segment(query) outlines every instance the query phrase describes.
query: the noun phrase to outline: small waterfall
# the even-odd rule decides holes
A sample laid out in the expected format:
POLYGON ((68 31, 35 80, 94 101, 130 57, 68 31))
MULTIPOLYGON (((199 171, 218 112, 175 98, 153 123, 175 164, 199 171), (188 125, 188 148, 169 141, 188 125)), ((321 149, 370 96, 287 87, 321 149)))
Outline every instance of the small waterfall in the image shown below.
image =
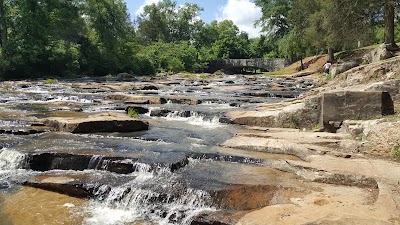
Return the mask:
POLYGON ((0 170, 14 170, 24 168, 26 164, 26 155, 19 152, 5 149, 5 150, 0 151, 0 170))
POLYGON ((6 189, 11 187, 18 183, 22 182, 25 178, 28 173, 24 170, 20 170, 25 167, 27 162, 27 158, 26 155, 19 152, 5 149, 0 151, 0 189, 6 189))
POLYGON ((149 168, 137 166, 136 178, 125 184, 117 187, 112 187, 107 195, 91 201, 86 211, 89 217, 85 218, 83 224, 104 224, 111 225, 131 223, 138 221, 147 221, 153 224, 168 225, 188 225, 199 214, 216 210, 212 205, 212 201, 210 195, 204 191, 189 188, 179 179, 178 175, 165 171, 158 173, 154 172, 148 172, 149 168), (145 179, 144 174, 148 174, 145 179))
POLYGON ((99 167, 99 165, 103 158, 103 156, 95 155, 93 155, 90 160, 88 165, 88 169, 98 169, 99 167))
POLYGON ((166 116, 167 121, 168 120, 173 121, 183 121, 189 123, 189 124, 198 126, 203 127, 209 129, 215 129, 220 127, 224 125, 219 122, 219 117, 215 116, 211 118, 206 116, 206 115, 193 111, 175 111, 170 113, 166 116))

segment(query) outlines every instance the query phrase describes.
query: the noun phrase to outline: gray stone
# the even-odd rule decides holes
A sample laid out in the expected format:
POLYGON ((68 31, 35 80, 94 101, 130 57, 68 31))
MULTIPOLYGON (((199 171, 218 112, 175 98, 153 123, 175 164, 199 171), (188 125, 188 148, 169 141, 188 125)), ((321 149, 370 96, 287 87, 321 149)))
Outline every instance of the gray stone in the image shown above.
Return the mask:
POLYGON ((321 116, 321 123, 324 127, 325 131, 335 132, 338 129, 337 124, 345 120, 352 119, 368 119, 384 115, 389 115, 394 114, 394 109, 393 102, 389 93, 385 92, 354 92, 347 91, 343 92, 324 93, 321 100, 322 111, 321 116))
POLYGON ((387 48, 385 44, 380 45, 380 46, 364 56, 363 59, 365 61, 369 63, 377 62, 383 60, 393 57, 393 55, 387 48))
POLYGON ((360 63, 356 61, 352 61, 348 62, 345 62, 340 64, 336 64, 332 65, 331 71, 330 73, 333 77, 337 76, 337 75, 349 70, 360 65, 360 63))
POLYGON ((387 92, 390 94, 394 101, 400 101, 400 80, 396 80, 390 80, 373 84, 372 86, 365 90, 368 91, 376 91, 387 92))

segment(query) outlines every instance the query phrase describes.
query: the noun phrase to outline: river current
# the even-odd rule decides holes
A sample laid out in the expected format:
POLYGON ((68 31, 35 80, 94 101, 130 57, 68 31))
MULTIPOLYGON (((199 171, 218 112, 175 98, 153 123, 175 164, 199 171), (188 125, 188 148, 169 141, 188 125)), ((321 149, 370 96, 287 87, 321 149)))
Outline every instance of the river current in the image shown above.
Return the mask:
MULTIPOLYGON (((66 175, 77 178, 92 191, 89 199, 80 205, 70 201, 61 206, 70 210, 70 217, 78 217, 71 224, 192 224, 194 219, 200 215, 218 213, 221 209, 213 200, 213 193, 230 185, 248 183, 256 184, 264 180, 251 174, 259 165, 257 159, 236 154, 218 146, 237 132, 243 131, 242 127, 226 123, 225 114, 230 111, 241 109, 253 110, 257 104, 279 102, 285 98, 296 97, 313 86, 310 82, 297 83, 281 78, 272 78, 237 75, 224 75, 216 77, 203 79, 161 78, 154 80, 147 78, 138 78, 138 80, 90 79, 62 80, 56 81, 2 82, 0 86, 0 224, 22 224, 26 222, 35 223, 11 216, 7 210, 7 199, 28 188, 22 186, 25 182, 36 177, 58 177, 66 175), (149 121, 149 130, 140 132, 76 134, 44 130, 40 132, 23 133, 32 129, 31 125, 44 118, 54 116, 74 116, 76 111, 80 113, 99 113, 124 112, 126 104, 107 101, 106 96, 113 93, 154 96, 186 96, 200 100, 201 104, 191 105, 168 102, 164 104, 143 104, 150 111, 139 118, 149 121), (27 168, 28 154, 53 153, 84 154, 92 157, 84 170, 58 170, 38 171, 27 168), (134 172, 123 174, 107 171, 107 156, 130 157, 139 159, 134 164, 134 172), (80 84, 117 85, 122 82, 126 84, 155 84, 158 88, 154 90, 124 90, 83 88, 80 84), (167 166, 181 159, 187 160, 187 164, 173 171, 167 166), (152 111, 169 110, 166 116, 152 115, 152 111), (280 87, 280 91, 271 91, 275 83, 280 87)), ((55 196, 49 195, 42 201, 50 201, 55 196)), ((59 224, 54 216, 49 224, 59 224)), ((32 197, 24 201, 38 201, 32 197)))

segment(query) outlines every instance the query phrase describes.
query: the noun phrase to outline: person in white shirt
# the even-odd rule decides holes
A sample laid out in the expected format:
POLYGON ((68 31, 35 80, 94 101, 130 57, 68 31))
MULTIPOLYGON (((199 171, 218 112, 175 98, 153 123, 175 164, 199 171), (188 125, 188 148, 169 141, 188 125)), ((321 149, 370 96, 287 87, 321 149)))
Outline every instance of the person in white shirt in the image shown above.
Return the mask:
POLYGON ((327 74, 329 74, 330 68, 332 64, 330 61, 326 61, 328 62, 324 64, 323 69, 324 67, 324 72, 327 74))

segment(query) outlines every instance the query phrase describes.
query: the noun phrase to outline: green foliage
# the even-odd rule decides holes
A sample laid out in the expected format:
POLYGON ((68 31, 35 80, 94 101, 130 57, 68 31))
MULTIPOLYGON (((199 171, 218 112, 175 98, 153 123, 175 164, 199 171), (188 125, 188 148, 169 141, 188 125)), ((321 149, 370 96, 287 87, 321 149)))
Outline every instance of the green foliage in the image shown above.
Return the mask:
POLYGON ((398 143, 395 145, 394 145, 392 153, 394 159, 399 160, 400 160, 400 144, 398 143))
POLYGON ((190 3, 186 3, 182 6, 178 7, 176 1, 164 0, 144 7, 144 12, 137 17, 138 25, 138 34, 141 42, 146 44, 159 41, 166 42, 175 42, 190 41, 193 35, 203 23, 202 21, 197 19, 199 12, 203 10, 201 7, 196 4, 190 3))
POLYGON ((129 107, 127 112, 128 116, 132 117, 133 118, 139 118, 140 117, 136 110, 133 108, 129 107))
POLYGON ((200 77, 202 79, 206 79, 208 77, 207 74, 200 74, 199 78, 200 77))
POLYGON ((54 79, 47 79, 47 81, 46 79, 44 83, 48 84, 52 84, 56 82, 55 81, 54 79))
POLYGON ((169 71, 176 73, 180 71, 183 71, 185 68, 183 62, 178 58, 175 57, 173 58, 172 59, 168 61, 168 67, 167 67, 169 71))

